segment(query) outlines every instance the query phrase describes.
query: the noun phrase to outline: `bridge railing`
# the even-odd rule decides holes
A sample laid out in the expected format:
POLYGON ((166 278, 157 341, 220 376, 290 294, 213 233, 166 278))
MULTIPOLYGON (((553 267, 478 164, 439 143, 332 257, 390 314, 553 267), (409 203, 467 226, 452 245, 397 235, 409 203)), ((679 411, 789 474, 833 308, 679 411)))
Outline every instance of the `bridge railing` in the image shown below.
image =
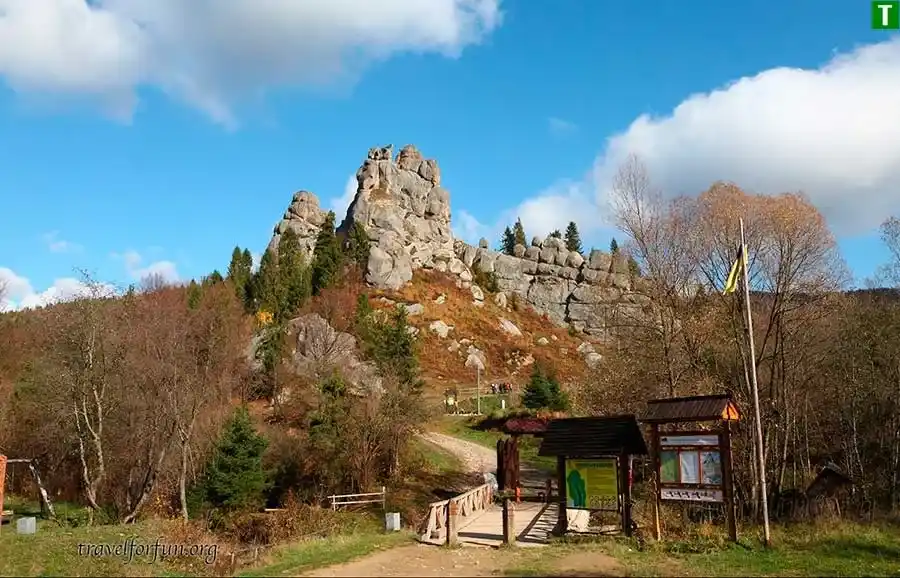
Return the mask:
POLYGON ((454 545, 458 540, 458 530, 462 522, 470 520, 490 507, 493 501, 493 488, 491 484, 484 484, 450 499, 429 504, 429 511, 420 529, 419 536, 420 541, 427 542, 439 541, 454 545))

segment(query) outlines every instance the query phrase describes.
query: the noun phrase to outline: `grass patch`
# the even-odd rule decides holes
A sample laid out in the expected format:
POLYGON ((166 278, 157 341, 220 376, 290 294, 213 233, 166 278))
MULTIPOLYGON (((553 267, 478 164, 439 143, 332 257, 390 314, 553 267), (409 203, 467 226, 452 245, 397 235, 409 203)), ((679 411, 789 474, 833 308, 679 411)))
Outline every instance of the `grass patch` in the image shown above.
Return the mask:
POLYGON ((362 532, 323 539, 308 540, 289 545, 277 547, 266 557, 266 561, 261 566, 241 572, 237 576, 251 577, 262 576, 295 576, 299 573, 322 567, 346 562, 385 549, 414 542, 414 536, 407 532, 396 532, 388 534, 383 532, 362 532))
POLYGON ((729 544, 719 537, 697 535, 690 539, 648 544, 643 550, 632 540, 609 538, 561 540, 542 550, 540 557, 529 556, 516 560, 505 569, 506 576, 560 576, 618 574, 636 576, 900 576, 900 530, 897 526, 842 523, 835 527, 799 525, 773 527, 773 547, 765 549, 747 531, 741 544, 729 544))
POLYGON ((463 472, 462 464, 458 457, 442 448, 428 441, 416 438, 413 442, 415 450, 419 453, 424 460, 430 471, 441 474, 449 474, 463 472))
MULTIPOLYGON (((17 535, 13 525, 5 525, 0 532, 0 575, 7 576, 61 575, 72 576, 160 576, 183 575, 213 575, 216 571, 215 564, 207 564, 205 556, 152 560, 152 553, 134 557, 131 561, 124 545, 128 539, 145 546, 160 543, 166 545, 175 543, 166 537, 176 522, 149 521, 127 526, 113 525, 62 527, 51 521, 38 520, 38 531, 32 535, 17 535), (112 551, 94 555, 86 551, 85 545, 109 545, 112 551), (117 546, 122 546, 119 552, 114 551, 117 546)), ((220 554, 216 545, 215 556, 220 554)))

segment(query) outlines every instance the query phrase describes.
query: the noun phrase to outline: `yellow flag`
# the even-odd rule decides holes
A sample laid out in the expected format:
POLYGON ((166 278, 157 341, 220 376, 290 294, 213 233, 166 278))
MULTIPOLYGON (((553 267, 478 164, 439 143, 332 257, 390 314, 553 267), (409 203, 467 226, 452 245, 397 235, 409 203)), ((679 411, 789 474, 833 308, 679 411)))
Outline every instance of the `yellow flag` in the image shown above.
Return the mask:
POLYGON ((731 268, 723 291, 723 295, 732 293, 736 290, 738 281, 743 267, 746 267, 746 259, 743 258, 744 254, 743 250, 739 249, 738 255, 731 268))

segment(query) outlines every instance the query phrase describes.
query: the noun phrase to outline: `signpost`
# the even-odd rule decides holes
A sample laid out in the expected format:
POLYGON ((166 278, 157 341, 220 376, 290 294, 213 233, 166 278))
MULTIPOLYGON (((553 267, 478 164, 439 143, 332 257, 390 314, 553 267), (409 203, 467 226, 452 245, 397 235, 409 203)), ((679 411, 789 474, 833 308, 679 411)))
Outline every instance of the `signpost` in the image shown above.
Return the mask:
POLYGON ((731 424, 740 419, 740 412, 729 394, 652 400, 642 421, 651 426, 653 458, 656 484, 656 497, 653 514, 657 541, 661 539, 660 508, 662 501, 716 504, 723 504, 730 540, 737 541, 736 517, 733 484, 731 450, 731 424), (715 426, 705 430, 689 431, 661 431, 663 426, 704 422, 716 422, 715 426))

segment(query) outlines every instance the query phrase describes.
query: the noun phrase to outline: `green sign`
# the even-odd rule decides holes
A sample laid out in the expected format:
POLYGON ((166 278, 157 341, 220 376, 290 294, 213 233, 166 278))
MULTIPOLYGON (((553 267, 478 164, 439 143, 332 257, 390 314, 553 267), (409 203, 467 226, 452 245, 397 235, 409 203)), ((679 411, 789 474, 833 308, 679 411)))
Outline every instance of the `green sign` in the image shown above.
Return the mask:
POLYGON ((617 460, 613 458, 596 460, 566 460, 567 507, 574 509, 609 509, 618 507, 618 475, 617 460))
POLYGON ((872 28, 878 30, 895 30, 900 29, 900 1, 896 0, 876 0, 872 2, 872 10, 871 14, 872 20, 872 28))

